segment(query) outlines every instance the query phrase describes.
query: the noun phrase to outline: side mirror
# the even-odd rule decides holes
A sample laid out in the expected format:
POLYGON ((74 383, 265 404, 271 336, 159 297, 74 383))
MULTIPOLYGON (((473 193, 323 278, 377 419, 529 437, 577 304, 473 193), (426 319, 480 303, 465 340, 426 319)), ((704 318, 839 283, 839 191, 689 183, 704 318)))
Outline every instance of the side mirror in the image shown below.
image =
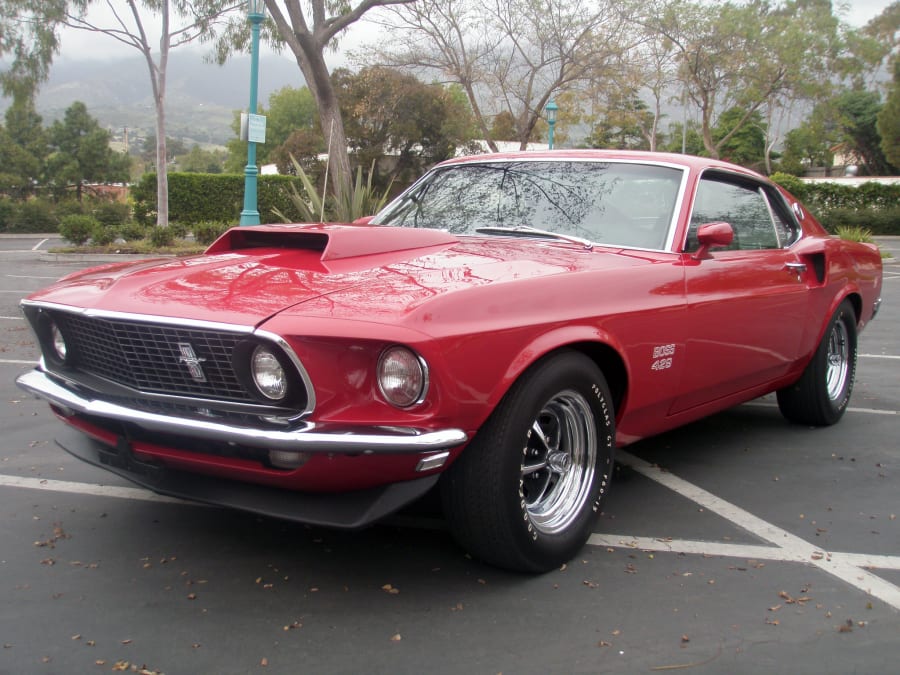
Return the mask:
POLYGON ((368 216, 361 217, 352 221, 351 225, 364 226, 369 225, 371 221, 374 217, 374 215, 370 215, 368 216))
POLYGON ((697 238, 699 243, 699 247, 692 257, 696 260, 701 260, 709 257, 709 252, 712 248, 725 247, 729 246, 734 240, 734 232, 731 225, 726 222, 711 222, 699 226, 697 233, 697 238))

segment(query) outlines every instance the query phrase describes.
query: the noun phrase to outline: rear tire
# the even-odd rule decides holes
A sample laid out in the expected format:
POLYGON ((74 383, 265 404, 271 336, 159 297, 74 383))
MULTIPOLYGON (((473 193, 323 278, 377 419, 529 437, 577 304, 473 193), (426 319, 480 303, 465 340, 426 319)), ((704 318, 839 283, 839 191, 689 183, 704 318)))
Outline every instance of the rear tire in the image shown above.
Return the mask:
POLYGON ((846 299, 838 308, 830 321, 820 344, 799 380, 794 384, 777 392, 778 405, 784 417, 794 423, 816 426, 827 426, 837 423, 843 415, 849 402, 855 378, 857 355, 857 338, 856 315, 850 302, 846 299))
POLYGON ((544 572, 560 566, 575 555, 589 537, 609 487, 613 466, 615 427, 612 399, 605 378, 595 363, 581 353, 566 351, 551 356, 535 364, 516 382, 466 450, 442 477, 441 488, 445 513, 455 538, 473 555, 486 562, 515 571, 544 572))

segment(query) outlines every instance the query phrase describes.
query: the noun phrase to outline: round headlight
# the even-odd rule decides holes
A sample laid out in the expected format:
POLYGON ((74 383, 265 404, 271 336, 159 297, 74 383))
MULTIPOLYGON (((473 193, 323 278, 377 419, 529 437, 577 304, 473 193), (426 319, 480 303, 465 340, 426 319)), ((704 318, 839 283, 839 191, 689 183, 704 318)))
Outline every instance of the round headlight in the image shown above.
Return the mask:
POLYGON ((52 322, 50 326, 50 342, 56 357, 61 361, 65 362, 68 351, 64 336, 55 322, 52 322))
POLYGON ((268 399, 275 401, 281 400, 286 396, 288 389, 287 377, 283 367, 273 352, 265 346, 257 346, 253 351, 250 361, 250 368, 253 381, 259 392, 268 399))
POLYGON ((390 404, 400 408, 406 408, 421 402, 424 398, 427 391, 428 383, 427 369, 423 360, 410 350, 404 347, 396 346, 389 348, 383 352, 379 360, 377 371, 377 378, 380 391, 385 398, 390 404))

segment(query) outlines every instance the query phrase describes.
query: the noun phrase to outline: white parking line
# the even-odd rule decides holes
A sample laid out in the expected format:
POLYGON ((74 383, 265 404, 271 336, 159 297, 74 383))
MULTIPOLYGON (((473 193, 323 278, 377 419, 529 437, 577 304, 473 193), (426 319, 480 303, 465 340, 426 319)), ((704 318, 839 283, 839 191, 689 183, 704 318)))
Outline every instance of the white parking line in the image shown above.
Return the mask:
MULTIPOLYGON (((684 480, 624 451, 618 451, 617 459, 650 479, 713 512, 771 545, 751 545, 600 534, 593 534, 587 545, 648 551, 800 563, 815 566, 900 612, 900 588, 871 573, 869 568, 900 570, 900 556, 875 555, 826 551, 684 480)), ((14 476, 0 474, 0 486, 154 502, 200 506, 204 505, 162 496, 140 488, 122 487, 14 476)))
MULTIPOLYGON (((825 551, 795 535, 761 519, 745 510, 714 495, 625 451, 618 451, 617 460, 661 485, 715 513, 737 526, 780 549, 784 560, 800 562, 815 566, 900 611, 900 588, 873 574, 859 564, 861 560, 869 560, 869 556, 856 554, 850 555, 825 551)), ((884 557, 890 569, 900 569, 900 558, 884 557)), ((753 546, 751 559, 766 551, 768 547, 753 546)), ((741 550, 741 558, 745 551, 741 550)))
POLYGON ((141 488, 109 486, 75 482, 22 477, 0 474, 0 486, 22 488, 74 494, 117 498, 144 501, 180 504, 203 505, 178 499, 162 496, 141 488))
POLYGON ((54 280, 56 280, 60 277, 56 276, 47 276, 25 275, 17 275, 7 274, 3 276, 8 278, 29 279, 54 280))
POLYGON ((858 354, 858 358, 868 358, 881 359, 896 360, 900 360, 900 356, 892 355, 865 354, 858 354))
MULTIPOLYGON (((900 411, 880 409, 849 407, 845 409, 847 412, 876 415, 895 416, 900 414, 900 411)), ((741 405, 750 407, 771 408, 778 408, 777 404, 764 401, 755 400, 741 405)))
POLYGON ((20 321, 24 320, 24 318, 20 316, 0 316, 0 320, 7 320, 20 321))
POLYGON ((46 238, 42 240, 31 249, 32 251, 36 251, 40 249, 41 246, 49 240, 50 239, 46 238))
POLYGON ((0 364, 11 365, 37 365, 37 361, 33 360, 22 360, 4 359, 0 359, 0 364))
MULTIPOLYGON (((676 540, 668 538, 656 538, 603 534, 593 534, 588 543, 592 545, 619 548, 629 548, 641 551, 723 556, 751 560, 765 560, 781 562, 799 562, 806 563, 810 561, 778 546, 766 546, 746 544, 736 544, 691 540, 676 540)), ((900 570, 900 556, 875 555, 838 552, 826 552, 820 548, 815 557, 832 558, 838 556, 858 567, 894 570, 900 570)))

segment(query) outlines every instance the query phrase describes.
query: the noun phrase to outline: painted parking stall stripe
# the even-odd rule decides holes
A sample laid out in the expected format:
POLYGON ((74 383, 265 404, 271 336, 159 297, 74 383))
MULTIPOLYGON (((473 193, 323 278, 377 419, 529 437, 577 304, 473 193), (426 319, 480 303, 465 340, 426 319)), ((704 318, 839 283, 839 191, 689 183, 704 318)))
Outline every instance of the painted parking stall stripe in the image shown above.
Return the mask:
POLYGON ((84 495, 176 504, 203 506, 202 504, 184 501, 179 499, 158 495, 145 489, 139 488, 99 485, 95 484, 15 476, 0 474, 0 486, 21 488, 84 495))
MULTIPOLYGON (((854 587, 900 611, 900 587, 892 584, 863 568, 859 563, 878 559, 882 562, 888 562, 889 569, 900 569, 900 558, 826 552, 801 538, 759 518, 745 510, 710 493, 627 452, 618 451, 617 460, 657 483, 715 513, 759 538, 774 545, 786 561, 800 562, 817 567, 854 587)), ((752 552, 751 559, 769 551, 769 547, 741 547, 724 549, 719 545, 719 550, 729 550, 744 558, 747 552, 752 552)), ((626 538, 595 535, 588 542, 595 545, 612 545, 609 540, 633 541, 626 538)), ((704 543, 703 553, 709 555, 713 545, 704 543)), ((671 550, 663 546, 654 550, 671 550)), ((674 543, 661 540, 670 546, 674 543)), ((877 563, 866 566, 877 567, 877 563)))

